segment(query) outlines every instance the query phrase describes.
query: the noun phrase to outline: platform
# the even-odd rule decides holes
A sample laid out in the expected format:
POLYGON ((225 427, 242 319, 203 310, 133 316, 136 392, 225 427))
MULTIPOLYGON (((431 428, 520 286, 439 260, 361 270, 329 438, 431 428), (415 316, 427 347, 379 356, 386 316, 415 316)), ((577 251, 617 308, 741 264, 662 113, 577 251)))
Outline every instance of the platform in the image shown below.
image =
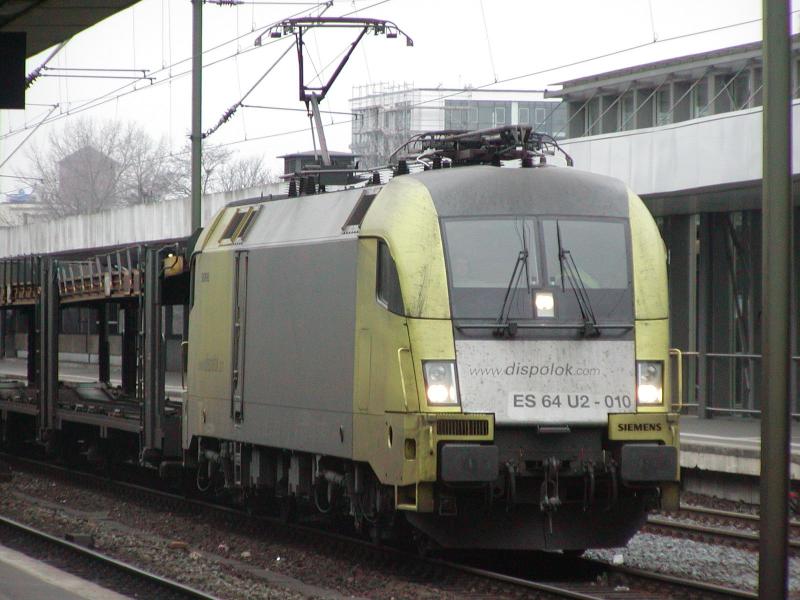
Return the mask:
MULTIPOLYGON (((96 364, 61 361, 59 363, 59 380, 77 383, 98 381, 98 368, 96 364)), ((0 361, 0 379, 7 378, 13 378, 25 380, 27 375, 27 362, 25 358, 5 358, 0 361)), ((167 371, 165 375, 165 391, 169 394, 180 394, 183 390, 180 372, 167 371)), ((110 384, 116 386, 121 385, 121 370, 119 366, 111 365, 110 370, 110 384)))
POLYGON ((0 596, 0 600, 50 600, 54 599, 65 600, 126 600, 127 597, 80 578, 9 548, 0 545, 0 596))
MULTIPOLYGON (((681 467, 692 468, 736 475, 747 475, 758 476, 760 472, 760 449, 761 421, 755 418, 745 417, 717 417, 710 419, 702 419, 692 416, 684 416, 681 420, 681 467)), ((791 441, 791 478, 800 480, 800 425, 794 423, 791 441)))

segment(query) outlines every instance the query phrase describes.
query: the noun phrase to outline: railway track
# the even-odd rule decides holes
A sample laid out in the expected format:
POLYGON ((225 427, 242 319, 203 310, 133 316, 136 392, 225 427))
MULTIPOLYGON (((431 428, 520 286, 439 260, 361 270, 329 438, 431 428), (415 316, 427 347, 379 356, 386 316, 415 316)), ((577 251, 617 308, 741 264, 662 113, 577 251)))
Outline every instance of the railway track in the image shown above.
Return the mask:
MULTIPOLYGON (((735 546, 750 550, 758 551, 759 539, 759 517, 755 515, 688 505, 682 505, 676 514, 668 516, 658 515, 650 515, 645 529, 654 533, 735 546)), ((789 549, 794 556, 800 553, 800 523, 793 521, 790 525, 789 549)))
POLYGON ((38 560, 55 561, 59 568, 79 574, 91 574, 91 579, 104 587, 135 598, 156 598, 168 600, 216 600, 216 597, 174 581, 144 570, 138 567, 112 558, 75 542, 62 539, 9 518, 0 516, 0 539, 5 545, 35 556, 38 560))
MULTIPOLYGON (((730 520, 737 526, 740 524, 746 527, 748 526, 757 532, 761 518, 758 515, 717 509, 701 506, 685 504, 681 504, 678 514, 683 514, 710 521, 719 521, 726 522, 730 520)), ((791 519, 789 523, 790 534, 794 537, 800 537, 800 521, 791 519)))
MULTIPOLYGON (((484 558, 445 560, 438 558, 421 558, 410 552, 386 546, 377 546, 371 542, 313 525, 288 523, 276 518, 248 514, 242 510, 122 481, 118 481, 44 462, 0 454, 0 458, 18 468, 35 474, 67 479, 73 483, 105 491, 122 491, 126 497, 148 497, 163 506, 166 502, 173 508, 191 506, 195 512, 210 511, 221 515, 228 523, 233 518, 247 518, 252 528, 252 519, 258 519, 288 529, 305 537, 312 536, 315 540, 312 545, 320 546, 320 539, 338 545, 341 551, 382 563, 404 565, 394 570, 418 580, 422 578, 437 584, 443 581, 454 581, 455 574, 462 574, 485 583, 457 583, 470 591, 464 595, 484 597, 493 596, 498 584, 519 592, 520 588, 534 593, 535 598, 567 598, 575 600, 663 600, 669 598, 757 598, 756 594, 723 586, 621 566, 583 558, 577 559, 555 554, 541 554, 534 558, 518 555, 503 565, 493 560, 488 566, 484 558), (548 573, 547 577, 531 576, 537 572, 548 573), (564 573, 569 572, 570 576, 553 575, 554 571, 564 573), (557 561, 562 564, 554 568, 557 561)), ((92 555, 98 553, 53 537, 61 545, 92 555)), ((111 564, 119 563, 122 568, 147 575, 143 570, 103 556, 111 564)), ((183 598, 212 598, 202 592, 187 589, 195 595, 173 596, 183 598)))

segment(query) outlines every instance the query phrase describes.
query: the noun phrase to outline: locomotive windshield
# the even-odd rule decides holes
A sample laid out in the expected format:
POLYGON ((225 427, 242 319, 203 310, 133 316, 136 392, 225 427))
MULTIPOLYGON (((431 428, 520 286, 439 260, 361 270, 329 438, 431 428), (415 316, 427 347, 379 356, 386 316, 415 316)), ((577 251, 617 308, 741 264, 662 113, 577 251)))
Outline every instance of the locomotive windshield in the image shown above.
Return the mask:
POLYGON ((581 286, 598 322, 626 322, 632 319, 632 296, 626 221, 619 219, 595 219, 564 217, 489 217, 444 219, 442 223, 446 249, 452 313, 453 318, 498 321, 506 319, 513 321, 534 320, 545 322, 582 322, 585 310, 573 288, 581 286), (538 314, 535 301, 537 290, 551 293, 554 300, 554 311, 548 315, 538 314), (574 277, 569 277, 564 268, 563 255, 568 256, 574 277))

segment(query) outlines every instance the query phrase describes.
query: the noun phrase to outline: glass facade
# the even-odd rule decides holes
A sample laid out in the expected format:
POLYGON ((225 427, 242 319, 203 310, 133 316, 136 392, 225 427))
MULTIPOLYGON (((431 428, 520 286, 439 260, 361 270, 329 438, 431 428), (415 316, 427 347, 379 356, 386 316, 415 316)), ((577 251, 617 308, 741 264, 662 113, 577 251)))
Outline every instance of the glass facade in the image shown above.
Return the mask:
MULTIPOLYGON (((569 117, 555 128, 557 132, 567 130, 569 137, 582 137, 666 125, 716 114, 748 109, 761 106, 763 95, 763 77, 761 64, 750 58, 729 59, 727 64, 715 64, 713 73, 698 68, 692 69, 685 61, 679 66, 687 73, 683 76, 678 72, 661 75, 659 81, 652 77, 649 85, 644 84, 648 77, 647 72, 632 73, 628 81, 616 77, 615 85, 621 89, 615 93, 603 84, 602 78, 597 78, 595 89, 583 87, 580 93, 571 97, 569 84, 565 84, 565 98, 566 110, 562 114, 569 117)), ((800 98, 800 56, 793 59, 792 80, 793 98, 800 98)), ((697 61, 705 60, 707 56, 698 56, 697 61)))
POLYGON ((566 108, 557 102, 549 101, 504 101, 447 99, 445 103, 444 128, 469 130, 494 128, 506 125, 532 125, 535 131, 561 137, 566 121, 566 108))

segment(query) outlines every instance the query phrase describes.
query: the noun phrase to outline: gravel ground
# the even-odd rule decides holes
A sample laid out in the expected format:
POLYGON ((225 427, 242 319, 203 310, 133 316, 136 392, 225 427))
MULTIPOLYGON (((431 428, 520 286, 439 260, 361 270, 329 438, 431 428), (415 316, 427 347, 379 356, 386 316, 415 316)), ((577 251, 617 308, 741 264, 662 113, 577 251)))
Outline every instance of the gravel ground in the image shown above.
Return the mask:
MULTIPOLYGON (((390 600, 396 598, 514 598, 507 589, 479 586, 469 588, 469 581, 439 581, 410 569, 381 566, 366 557, 354 557, 334 547, 310 547, 309 543, 259 522, 245 530, 232 519, 226 524, 220 517, 201 519, 193 512, 159 510, 141 499, 123 498, 114 493, 90 490, 17 471, 11 483, 0 483, 0 513, 55 534, 82 533, 93 535, 98 550, 186 584, 232 600, 246 599, 347 598, 359 597, 390 600)), ((756 590, 758 559, 756 552, 645 533, 635 536, 626 548, 589 551, 586 556, 611 562, 615 555, 622 555, 625 565, 723 584, 731 587, 756 590)), ((800 591, 800 559, 790 559, 791 591, 800 591)), ((692 497, 690 502, 721 507, 711 499, 692 497)))
MULTIPOLYGON (((758 553, 729 547, 653 534, 643 533, 635 535, 625 548, 601 550, 591 550, 586 553, 587 557, 612 562, 615 555, 621 555, 627 566, 720 584, 737 589, 745 589, 756 591, 758 578, 758 553)), ((792 558, 789 565, 790 577, 790 592, 800 591, 800 559, 792 558)))
POLYGON ((737 512, 745 514, 758 515, 759 509, 757 505, 717 498, 710 496, 693 493, 684 492, 681 497, 682 502, 690 505, 716 509, 737 512))
POLYGON ((397 598, 516 598, 524 595, 493 584, 473 584, 469 577, 441 581, 412 568, 381 565, 369 557, 355 557, 334 547, 315 547, 284 531, 272 531, 269 524, 258 522, 244 530, 232 517, 228 523, 219 517, 200 520, 195 513, 160 510, 137 498, 124 499, 111 492, 100 492, 16 471, 12 483, 0 483, 0 513, 59 536, 69 533, 92 534, 97 550, 223 598, 238 599, 371 598, 390 600, 397 598))

